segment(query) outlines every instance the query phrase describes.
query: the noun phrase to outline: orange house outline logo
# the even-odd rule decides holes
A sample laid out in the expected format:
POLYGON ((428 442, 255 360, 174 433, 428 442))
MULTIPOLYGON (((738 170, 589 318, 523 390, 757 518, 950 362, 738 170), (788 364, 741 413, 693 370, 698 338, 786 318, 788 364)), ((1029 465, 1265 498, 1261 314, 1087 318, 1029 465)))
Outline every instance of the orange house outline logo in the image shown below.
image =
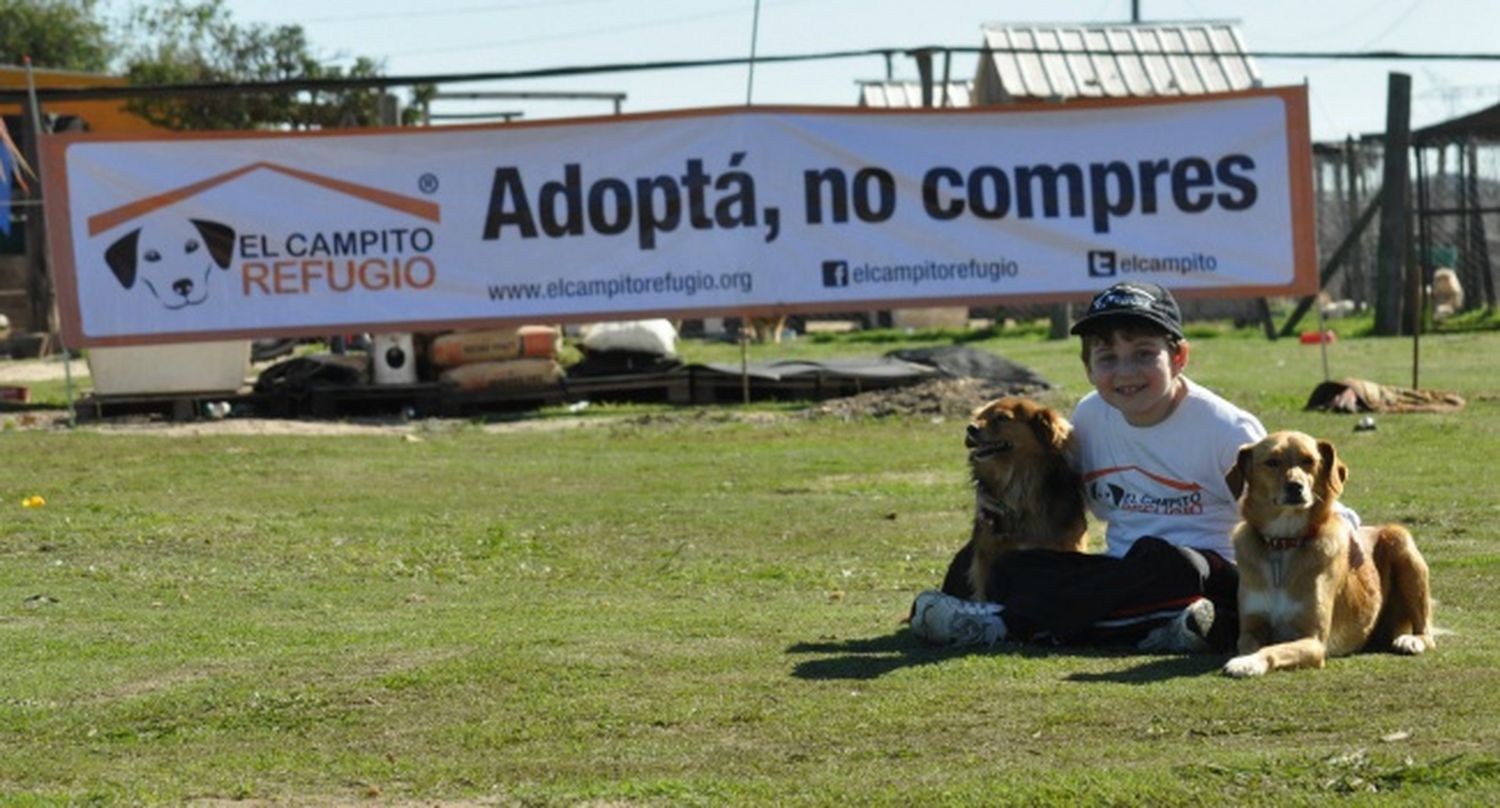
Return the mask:
POLYGON ((91 237, 137 218, 227 183, 258 170, 273 171, 321 187, 367 201, 435 223, 440 223, 440 208, 436 203, 269 162, 259 161, 185 186, 131 202, 89 217, 87 221, 88 233, 91 237))
MULTIPOLYGON (((170 311, 207 302, 214 270, 230 270, 239 234, 232 225, 195 217, 137 226, 117 238, 104 252, 105 262, 126 291, 142 285, 170 311)), ((419 255, 403 261, 396 258, 368 257, 347 261, 337 267, 332 260, 307 256, 302 260, 258 260, 241 262, 242 293, 247 296, 257 292, 269 295, 307 293, 321 281, 334 292, 346 292, 358 286, 373 291, 391 288, 429 288, 436 279, 436 265, 429 257, 419 255)), ((435 203, 270 162, 260 161, 177 188, 121 205, 86 219, 88 236, 94 237, 262 169, 434 223, 440 223, 440 207, 435 203)), ((416 232, 426 233, 430 248, 431 232, 419 227, 416 232)))

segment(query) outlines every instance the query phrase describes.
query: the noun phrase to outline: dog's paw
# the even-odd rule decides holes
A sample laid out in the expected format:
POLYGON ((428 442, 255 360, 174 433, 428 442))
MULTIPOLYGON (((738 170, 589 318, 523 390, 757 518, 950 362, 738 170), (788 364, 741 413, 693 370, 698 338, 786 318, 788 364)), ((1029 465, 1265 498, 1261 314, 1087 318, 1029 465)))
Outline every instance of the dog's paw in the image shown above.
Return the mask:
POLYGON ((1244 678, 1264 675, 1268 670, 1268 666, 1264 659, 1255 654, 1249 654, 1230 659, 1224 666, 1222 670, 1225 675, 1235 678, 1244 678))
POLYGON ((1431 641, 1421 636, 1412 634, 1405 634, 1395 638, 1392 644, 1393 651, 1399 654, 1414 655, 1422 654, 1431 647, 1431 641))

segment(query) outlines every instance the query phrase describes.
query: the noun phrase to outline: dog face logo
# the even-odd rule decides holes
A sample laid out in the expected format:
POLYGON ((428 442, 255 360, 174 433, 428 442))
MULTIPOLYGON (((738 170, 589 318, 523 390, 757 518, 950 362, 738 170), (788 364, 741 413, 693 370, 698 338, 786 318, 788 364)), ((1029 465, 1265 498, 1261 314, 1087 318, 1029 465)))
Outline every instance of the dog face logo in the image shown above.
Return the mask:
POLYGON ((1125 499, 1125 489, 1120 486, 1108 483, 1100 483, 1096 481, 1092 485, 1090 489, 1091 496, 1096 500, 1109 501, 1114 507, 1120 508, 1125 499))
POLYGON ((169 311, 198 305, 208 300, 210 280, 215 269, 228 270, 233 256, 235 231, 226 225, 206 219, 154 221, 127 233, 110 245, 105 252, 105 260, 124 289, 131 290, 139 280, 169 311))

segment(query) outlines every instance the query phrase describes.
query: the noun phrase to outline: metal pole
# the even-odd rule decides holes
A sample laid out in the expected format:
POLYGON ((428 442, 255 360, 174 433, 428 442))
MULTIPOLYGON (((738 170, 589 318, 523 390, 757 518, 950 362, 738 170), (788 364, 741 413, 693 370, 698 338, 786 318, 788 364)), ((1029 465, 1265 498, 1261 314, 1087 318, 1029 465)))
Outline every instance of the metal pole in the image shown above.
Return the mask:
MULTIPOLYGON (((42 172, 42 155, 41 142, 43 131, 31 60, 28 56, 23 58, 26 73, 29 109, 33 124, 33 131, 37 144, 38 199, 40 199, 43 188, 41 180, 42 172)), ((65 389, 68 417, 68 427, 76 427, 76 414, 73 379, 71 369, 71 353, 59 329, 58 343, 62 351, 65 375, 65 389)), ((43 271, 50 272, 51 268, 49 240, 44 235, 39 246, 41 251, 43 271)), ((43 216, 42 208, 36 208, 36 215, 43 216)))
POLYGON ((1318 322, 1318 339, 1321 355, 1323 374, 1325 382, 1330 380, 1329 366, 1328 361, 1328 343, 1326 327, 1322 305, 1317 306, 1318 312, 1317 316, 1318 322))
MULTIPOLYGON (((1417 181, 1417 223, 1419 256, 1413 271, 1414 277, 1411 281, 1411 317, 1413 344, 1412 369, 1412 388, 1417 390, 1420 364, 1420 337, 1427 316, 1429 303, 1424 294, 1425 287, 1434 270, 1432 239, 1430 217, 1430 179, 1426 169, 1427 150, 1419 145, 1415 149, 1417 181)), ((1444 181, 1441 172, 1438 176, 1438 182, 1444 181)))
POLYGON ((754 75, 758 34, 758 25, 760 10, 760 0, 755 0, 752 21, 752 32, 748 68, 746 103, 747 107, 752 104, 754 75))
MULTIPOLYGON (((1427 254, 1418 255, 1414 265, 1409 263, 1407 283, 1407 310, 1412 339, 1412 388, 1418 390, 1420 345, 1420 335, 1422 331, 1426 305, 1423 294, 1423 288, 1429 274, 1427 254)), ((1426 240, 1425 190, 1426 178, 1424 168, 1425 155, 1422 149, 1416 148, 1416 170, 1418 179, 1417 250, 1424 253, 1427 247, 1426 240)))
MULTIPOLYGON (((1474 277, 1474 269, 1478 270, 1480 282, 1477 286, 1483 289, 1486 305, 1493 308, 1495 304, 1495 285, 1486 232, 1483 205, 1478 186, 1478 158, 1476 142, 1470 137, 1463 148, 1469 153, 1468 161, 1469 167, 1464 176, 1463 181, 1474 204, 1468 217, 1470 238, 1465 243, 1466 252, 1472 255, 1473 261, 1467 262, 1470 272, 1464 273, 1465 281, 1474 277)), ((1472 300, 1465 305, 1474 308, 1472 300)))
MULTIPOLYGON (((742 403, 746 405, 750 404, 750 386, 748 372, 749 338, 749 329, 753 327, 752 317, 747 314, 742 316, 740 331, 742 403)), ((755 60, 758 36, 758 24, 760 12, 760 0, 755 0, 752 21, 752 31, 748 69, 746 100, 746 107, 752 106, 755 60)))

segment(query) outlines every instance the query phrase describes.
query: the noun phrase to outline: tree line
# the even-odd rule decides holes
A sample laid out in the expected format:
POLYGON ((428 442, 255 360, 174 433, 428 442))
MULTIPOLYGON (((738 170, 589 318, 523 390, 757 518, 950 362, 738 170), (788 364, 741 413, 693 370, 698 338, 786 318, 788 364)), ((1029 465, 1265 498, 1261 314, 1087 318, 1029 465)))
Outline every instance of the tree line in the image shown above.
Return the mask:
MULTIPOLYGON (((318 56, 300 24, 238 23, 221 0, 173 0, 132 5, 119 17, 108 16, 101 0, 0 0, 0 64, 20 65, 27 56, 35 67, 121 75, 137 86, 286 81, 309 79, 367 78, 382 75, 382 61, 357 54, 346 69, 318 56)), ((229 92, 187 97, 145 97, 129 100, 128 109, 158 126, 179 130, 279 128, 310 129, 376 125, 381 123, 380 89, 359 88, 286 92, 229 92)), ((404 113, 410 119, 433 87, 417 87, 404 113)))

